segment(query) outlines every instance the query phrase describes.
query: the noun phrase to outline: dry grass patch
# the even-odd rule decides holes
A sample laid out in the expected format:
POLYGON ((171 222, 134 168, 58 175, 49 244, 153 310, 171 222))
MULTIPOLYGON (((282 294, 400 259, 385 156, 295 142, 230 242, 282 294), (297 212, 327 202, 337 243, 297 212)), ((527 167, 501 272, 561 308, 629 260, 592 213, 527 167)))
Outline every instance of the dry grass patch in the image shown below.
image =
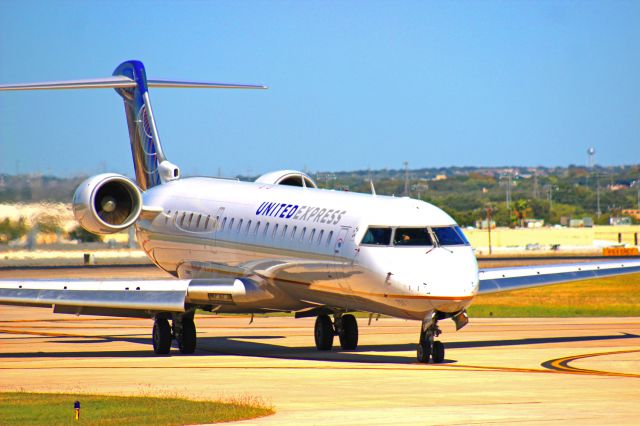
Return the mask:
POLYGON ((274 414, 273 408, 260 399, 249 397, 238 398, 223 402, 215 401, 193 401, 176 398, 126 397, 91 395, 55 394, 14 392, 10 393, 0 393, 0 425, 93 425, 97 426, 172 425, 201 424, 243 420, 274 414), (80 421, 75 421, 73 404, 78 399, 81 403, 80 421))

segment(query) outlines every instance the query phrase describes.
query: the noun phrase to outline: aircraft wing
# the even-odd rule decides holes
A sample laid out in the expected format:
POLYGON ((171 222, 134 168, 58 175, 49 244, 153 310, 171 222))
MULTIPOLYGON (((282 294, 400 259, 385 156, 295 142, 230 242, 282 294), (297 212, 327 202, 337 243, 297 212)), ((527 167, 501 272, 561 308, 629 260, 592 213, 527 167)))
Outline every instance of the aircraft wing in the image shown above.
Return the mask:
POLYGON ((479 271, 479 294, 493 293, 574 281, 640 272, 640 260, 635 260, 569 264, 561 264, 538 266, 527 266, 483 269, 479 271))
POLYGON ((93 315, 141 317, 150 317, 159 312, 170 312, 181 313, 194 306, 227 303, 253 297, 261 291, 252 281, 241 278, 229 278, 227 279, 197 279, 187 280, 175 279, 153 280, 105 280, 101 281, 79 280, 0 280, 0 304, 30 306, 53 307, 55 313, 65 313, 93 315))

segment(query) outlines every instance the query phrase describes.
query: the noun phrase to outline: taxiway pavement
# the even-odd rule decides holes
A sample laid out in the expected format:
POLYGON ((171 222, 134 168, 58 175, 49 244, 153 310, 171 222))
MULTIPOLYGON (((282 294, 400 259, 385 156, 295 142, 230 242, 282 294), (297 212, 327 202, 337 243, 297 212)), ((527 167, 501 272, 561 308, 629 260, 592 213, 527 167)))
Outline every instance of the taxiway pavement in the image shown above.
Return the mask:
MULTIPOLYGON (((414 351, 420 323, 395 319, 359 320, 360 342, 356 352, 316 352, 313 342, 313 319, 295 319, 288 317, 256 317, 252 324, 248 316, 231 317, 208 315, 197 316, 199 350, 192 356, 181 356, 175 348, 169 356, 154 356, 151 347, 151 320, 53 315, 47 309, 0 306, 0 391, 12 390, 130 395, 169 395, 197 399, 213 399, 255 395, 275 405, 276 415, 240 424, 321 424, 326 425, 415 424, 637 424, 640 417, 640 318, 502 319, 475 319, 458 333, 448 321, 441 322, 444 333, 440 338, 447 348, 445 364, 417 364, 414 351)), ((141 272, 116 268, 99 276, 140 276, 141 272)), ((34 272, 15 273, 10 275, 32 276, 34 272)))

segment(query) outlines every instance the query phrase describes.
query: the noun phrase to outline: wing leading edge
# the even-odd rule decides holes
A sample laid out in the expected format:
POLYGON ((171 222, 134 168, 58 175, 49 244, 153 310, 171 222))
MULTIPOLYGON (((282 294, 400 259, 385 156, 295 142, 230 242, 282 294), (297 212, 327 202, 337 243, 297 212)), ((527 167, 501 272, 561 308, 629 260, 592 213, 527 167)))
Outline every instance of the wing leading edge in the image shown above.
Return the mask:
POLYGON ((631 260, 629 261, 603 262, 594 263, 568 264, 498 268, 486 269, 479 271, 479 294, 491 293, 528 288, 567 282, 640 272, 640 260, 631 260))

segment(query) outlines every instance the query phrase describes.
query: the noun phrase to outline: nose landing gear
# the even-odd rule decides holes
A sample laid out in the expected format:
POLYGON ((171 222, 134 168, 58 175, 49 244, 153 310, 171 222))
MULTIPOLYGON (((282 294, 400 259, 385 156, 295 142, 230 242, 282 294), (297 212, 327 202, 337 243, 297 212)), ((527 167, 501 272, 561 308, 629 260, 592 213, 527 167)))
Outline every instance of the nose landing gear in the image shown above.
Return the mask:
POLYGON ((437 324, 437 315, 434 313, 423 320, 419 343, 417 347, 417 358, 420 363, 428 363, 430 358, 431 358, 434 364, 443 362, 445 355, 445 349, 442 342, 435 340, 442 332, 437 324))

